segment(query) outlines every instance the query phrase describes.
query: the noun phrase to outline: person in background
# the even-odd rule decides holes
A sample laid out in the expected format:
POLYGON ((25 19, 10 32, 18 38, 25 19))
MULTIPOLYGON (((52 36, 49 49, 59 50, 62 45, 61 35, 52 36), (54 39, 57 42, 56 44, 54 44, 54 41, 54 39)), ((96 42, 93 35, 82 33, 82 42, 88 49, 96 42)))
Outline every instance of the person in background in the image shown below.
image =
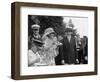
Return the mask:
POLYGON ((32 32, 32 37, 36 39, 42 38, 41 37, 39 33, 40 25, 36 24, 34 24, 31 26, 32 32))
POLYGON ((87 36, 83 36, 82 42, 83 54, 83 64, 87 64, 88 62, 88 40, 87 36))
POLYGON ((76 47, 76 49, 78 57, 79 62, 75 64, 82 64, 83 62, 83 53, 82 42, 82 38, 78 37, 77 40, 76 44, 77 42, 76 47))
MULTIPOLYGON (((63 65, 63 62, 62 61, 64 57, 63 56, 63 45, 64 44, 58 46, 58 52, 59 52, 57 56, 55 58, 55 64, 58 65, 63 65)), ((62 35, 58 35, 58 40, 61 44, 62 43, 63 39, 62 35)))
POLYGON ((40 25, 36 24, 32 24, 34 25, 31 25, 32 32, 30 36, 28 38, 28 48, 30 49, 31 48, 31 44, 35 43, 34 42, 33 43, 34 39, 41 39, 41 37, 39 33, 40 25))

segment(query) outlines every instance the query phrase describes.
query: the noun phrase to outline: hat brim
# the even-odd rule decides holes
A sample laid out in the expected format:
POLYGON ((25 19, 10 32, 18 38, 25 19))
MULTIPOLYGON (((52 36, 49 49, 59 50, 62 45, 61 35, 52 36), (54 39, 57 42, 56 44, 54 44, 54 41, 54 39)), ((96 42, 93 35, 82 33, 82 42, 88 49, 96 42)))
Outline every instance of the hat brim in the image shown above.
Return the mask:
POLYGON ((53 31, 51 32, 44 33, 46 34, 44 35, 48 35, 56 32, 53 31))

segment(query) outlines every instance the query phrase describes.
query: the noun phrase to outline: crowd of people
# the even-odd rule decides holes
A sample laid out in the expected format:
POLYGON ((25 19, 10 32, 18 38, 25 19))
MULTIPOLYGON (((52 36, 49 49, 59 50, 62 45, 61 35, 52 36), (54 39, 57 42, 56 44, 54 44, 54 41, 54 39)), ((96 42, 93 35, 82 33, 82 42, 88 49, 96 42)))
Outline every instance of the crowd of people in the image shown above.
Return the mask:
POLYGON ((73 33, 73 28, 66 28, 64 34, 65 35, 57 35, 55 31, 52 27, 48 27, 44 32, 43 35, 40 35, 39 32, 40 27, 41 29, 40 25, 36 24, 33 24, 31 27, 32 31, 32 35, 30 36, 29 37, 29 41, 28 39, 29 43, 28 44, 32 46, 28 49, 28 66, 45 66, 64 65, 83 64, 87 64, 88 62, 88 40, 87 36, 83 36, 82 38, 74 36, 73 33))

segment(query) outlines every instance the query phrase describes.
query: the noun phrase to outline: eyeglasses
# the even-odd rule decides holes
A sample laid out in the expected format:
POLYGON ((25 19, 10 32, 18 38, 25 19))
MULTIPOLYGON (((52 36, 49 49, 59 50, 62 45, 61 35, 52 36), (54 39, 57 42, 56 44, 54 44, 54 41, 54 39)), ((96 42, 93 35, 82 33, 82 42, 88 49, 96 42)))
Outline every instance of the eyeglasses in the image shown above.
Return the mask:
POLYGON ((38 31, 40 29, 33 29, 34 31, 38 31))

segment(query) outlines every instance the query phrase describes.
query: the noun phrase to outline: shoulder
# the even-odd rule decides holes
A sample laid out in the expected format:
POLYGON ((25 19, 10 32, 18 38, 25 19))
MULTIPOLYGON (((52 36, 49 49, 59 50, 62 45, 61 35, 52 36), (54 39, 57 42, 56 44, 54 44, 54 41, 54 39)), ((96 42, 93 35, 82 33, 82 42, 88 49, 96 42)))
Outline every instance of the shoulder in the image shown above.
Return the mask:
POLYGON ((28 53, 32 53, 32 50, 30 49, 29 48, 28 53))
POLYGON ((28 54, 29 56, 33 56, 34 54, 32 50, 30 50, 32 49, 28 50, 28 54))

